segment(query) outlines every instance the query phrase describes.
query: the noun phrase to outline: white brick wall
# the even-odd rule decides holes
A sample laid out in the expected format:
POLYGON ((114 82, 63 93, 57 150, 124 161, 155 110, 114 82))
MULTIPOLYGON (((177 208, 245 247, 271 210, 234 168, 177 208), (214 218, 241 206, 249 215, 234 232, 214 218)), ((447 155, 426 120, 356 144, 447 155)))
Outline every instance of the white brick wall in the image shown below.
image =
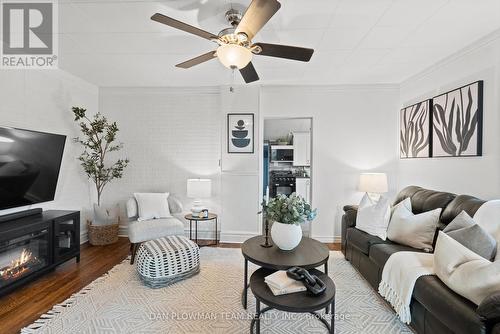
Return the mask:
POLYGON ((7 71, 0 71, 0 125, 66 135, 67 138, 54 201, 28 207, 23 207, 6 210, 0 210, 0 215, 31 208, 40 207, 46 210, 55 209, 78 210, 82 212, 81 223, 82 241, 86 240, 86 226, 85 221, 90 215, 91 201, 89 195, 89 184, 81 169, 77 158, 81 151, 80 147, 72 142, 72 138, 78 136, 78 129, 71 111, 71 106, 80 106, 88 108, 89 112, 96 112, 98 104, 98 91, 97 87, 61 70, 36 71, 32 70, 7 71))
MULTIPOLYGON (((119 138, 124 144, 124 150, 118 153, 129 158, 131 162, 125 173, 124 178, 113 183, 103 192, 103 205, 115 205, 118 201, 123 209, 126 200, 135 192, 154 192, 167 191, 181 199, 188 212, 193 200, 186 198, 186 179, 194 177, 212 178, 213 197, 205 202, 212 211, 220 213, 220 174, 219 161, 221 153, 220 97, 218 88, 167 88, 100 88, 99 111, 117 123, 120 129, 119 138)), ((202 224, 201 230, 212 230, 213 226, 202 224)))

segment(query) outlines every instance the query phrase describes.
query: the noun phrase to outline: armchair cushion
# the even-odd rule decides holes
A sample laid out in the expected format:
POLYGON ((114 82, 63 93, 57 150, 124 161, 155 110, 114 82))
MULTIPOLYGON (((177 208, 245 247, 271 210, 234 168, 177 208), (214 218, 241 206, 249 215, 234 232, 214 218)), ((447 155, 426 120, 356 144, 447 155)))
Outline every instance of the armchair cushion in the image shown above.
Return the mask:
POLYGON ((168 198, 169 207, 171 215, 172 214, 178 214, 183 212, 183 206, 179 199, 171 195, 168 198))
POLYGON ((184 226, 182 222, 174 217, 169 217, 171 218, 154 219, 142 221, 133 221, 129 222, 128 229, 128 235, 131 243, 138 243, 163 237, 169 236, 180 235, 184 235, 184 226))
MULTIPOLYGON (((173 216, 173 214, 178 214, 183 212, 183 206, 179 199, 174 196, 170 195, 169 195, 167 199, 169 207, 170 212, 173 216)), ((126 209, 128 218, 133 218, 138 216, 138 207, 136 199, 132 197, 127 200, 126 205, 126 209)))

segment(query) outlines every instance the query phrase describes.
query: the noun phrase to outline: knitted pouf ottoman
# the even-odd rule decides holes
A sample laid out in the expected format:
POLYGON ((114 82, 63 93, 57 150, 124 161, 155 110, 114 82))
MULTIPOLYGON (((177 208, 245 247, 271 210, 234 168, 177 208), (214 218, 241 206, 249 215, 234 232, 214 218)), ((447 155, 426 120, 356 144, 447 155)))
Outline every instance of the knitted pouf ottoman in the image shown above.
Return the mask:
POLYGON ((140 277, 144 284, 152 288, 160 288, 194 275, 199 272, 199 248, 194 242, 183 236, 171 236, 145 242, 140 247, 137 253, 137 270, 140 277))

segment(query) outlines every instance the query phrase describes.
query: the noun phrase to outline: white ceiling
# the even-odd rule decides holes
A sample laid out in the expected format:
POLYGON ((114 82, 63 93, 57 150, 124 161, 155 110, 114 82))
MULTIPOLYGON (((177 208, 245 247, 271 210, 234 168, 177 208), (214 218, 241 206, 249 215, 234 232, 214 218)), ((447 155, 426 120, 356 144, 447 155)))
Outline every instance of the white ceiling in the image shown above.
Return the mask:
MULTIPOLYGON (((500 0, 281 0, 282 8, 253 40, 258 41, 310 47, 316 50, 310 63, 304 63, 256 55, 253 61, 261 79, 257 84, 353 84, 398 83, 492 32, 500 28, 500 0)), ((216 34, 225 27, 224 12, 231 6, 245 8, 251 0, 172 0, 164 1, 132 0, 60 0, 59 8, 60 26, 60 67, 99 86, 198 86, 243 83, 238 72, 234 76, 216 60, 208 62, 187 70, 173 67, 178 63, 214 49, 216 44, 150 20, 152 14, 159 12, 216 34)))

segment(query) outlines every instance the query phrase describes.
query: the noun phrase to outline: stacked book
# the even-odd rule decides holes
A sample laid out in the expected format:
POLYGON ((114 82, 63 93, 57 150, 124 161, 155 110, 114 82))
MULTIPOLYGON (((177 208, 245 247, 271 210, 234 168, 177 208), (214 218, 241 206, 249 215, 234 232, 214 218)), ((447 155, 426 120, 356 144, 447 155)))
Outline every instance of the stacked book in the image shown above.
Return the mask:
POLYGON ((272 274, 265 277, 265 282, 275 296, 289 294, 303 291, 307 290, 301 281, 297 281, 287 276, 286 271, 277 271, 272 274))

